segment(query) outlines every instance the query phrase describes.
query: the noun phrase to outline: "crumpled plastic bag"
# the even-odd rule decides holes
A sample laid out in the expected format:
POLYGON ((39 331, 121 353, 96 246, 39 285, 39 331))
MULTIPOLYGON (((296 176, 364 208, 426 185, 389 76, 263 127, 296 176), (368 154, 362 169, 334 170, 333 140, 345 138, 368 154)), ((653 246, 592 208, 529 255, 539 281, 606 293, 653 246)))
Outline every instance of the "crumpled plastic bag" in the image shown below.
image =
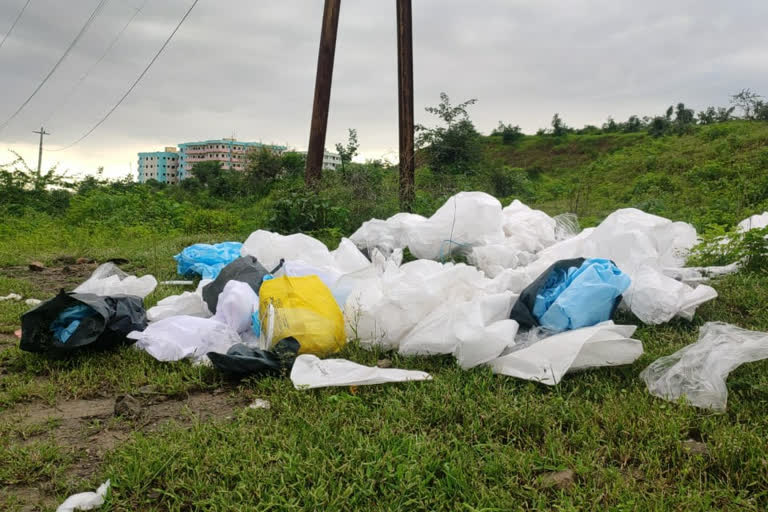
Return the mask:
POLYGON ((20 346, 22 350, 38 353, 72 351, 88 346, 94 348, 109 348, 127 341, 126 336, 130 331, 145 329, 147 321, 142 298, 133 295, 101 296, 85 293, 67 293, 62 291, 56 297, 44 302, 22 315, 22 334, 20 346), (62 317, 63 312, 75 313, 73 315, 62 317))
POLYGON ((132 295, 144 298, 155 290, 158 283, 155 277, 151 275, 146 275, 139 278, 128 274, 121 270, 118 266, 111 262, 107 262, 97 267, 89 278, 72 291, 75 293, 88 293, 103 296, 132 295))
POLYGON ((258 312, 259 304, 259 297, 249 284, 238 281, 230 280, 225 286, 218 299, 218 307, 213 319, 229 326, 237 333, 241 333, 252 330, 252 315, 258 312))
POLYGON ((169 317, 152 323, 142 331, 134 331, 128 334, 128 338, 136 340, 136 347, 145 351, 159 361, 177 361, 188 357, 197 363, 204 363, 208 361, 206 354, 210 352, 226 353, 232 345, 241 342, 241 338, 236 331, 229 326, 216 320, 183 315, 169 317))
POLYGON ((596 258, 584 260, 581 266, 567 269, 553 269, 542 288, 538 290, 533 309, 534 316, 538 319, 540 326, 552 332, 557 332, 591 326, 601 322, 609 320, 617 306, 616 301, 630 285, 630 278, 608 260, 596 258))
POLYGON ((577 257, 610 259, 625 273, 631 277, 632 284, 624 295, 624 302, 640 320, 647 324, 665 323, 675 316, 690 317, 698 305, 717 296, 716 290, 706 285, 700 285, 695 288, 664 275, 664 269, 683 267, 689 251, 698 242, 694 226, 649 214, 636 209, 629 208, 615 211, 596 228, 586 229, 575 237, 552 245, 540 252, 538 259, 526 267, 525 272, 533 279, 556 261, 577 257))
POLYGON ((202 290, 202 296, 209 310, 214 313, 217 313, 218 302, 219 298, 227 283, 233 280, 248 284, 257 295, 265 277, 278 269, 268 269, 261 265, 253 256, 244 256, 236 259, 224 267, 220 272, 216 279, 204 286, 202 290))
POLYGON ((195 274, 199 275, 204 279, 215 279, 224 267, 239 257, 242 246, 241 242, 224 242, 217 244, 194 244, 183 249, 179 254, 173 257, 177 262, 177 273, 182 276, 195 274))
POLYGON ((471 368, 487 362, 497 357, 509 346, 513 345, 518 328, 518 323, 507 318, 516 296, 510 292, 482 296, 475 300, 456 303, 448 301, 420 320, 404 337, 399 345, 399 352, 404 355, 422 355, 453 354, 463 369, 471 368))
POLYGON ((239 255, 255 257, 261 265, 270 270, 278 266, 282 260, 303 260, 317 266, 333 266, 335 262, 332 254, 322 242, 310 236, 300 233, 285 236, 280 234, 258 229, 248 237, 242 247, 239 255))
POLYGON ((494 373, 506 375, 556 386, 567 372, 591 368, 630 364, 643 354, 642 342, 631 338, 637 326, 614 324, 611 320, 594 326, 567 331, 541 339, 529 345, 514 346, 511 352, 491 361, 489 365, 494 373))
POLYGON ((707 322, 700 328, 698 340, 673 354, 659 358, 642 371, 640 375, 652 395, 671 401, 684 397, 689 404, 697 407, 722 411, 726 409, 728 392, 726 385, 726 380, 729 373, 742 364, 768 358, 768 333, 746 330, 730 324, 719 322, 707 322))
POLYGON ((184 292, 178 295, 170 296, 160 300, 156 305, 147 311, 147 319, 151 322, 155 322, 172 316, 185 315, 207 318, 211 317, 212 315, 203 299, 202 293, 203 289, 211 280, 202 279, 195 292, 184 292))
POLYGON ((264 282, 261 287, 259 301, 259 318, 266 340, 261 348, 270 349, 274 342, 290 337, 295 338, 301 345, 300 354, 328 354, 339 351, 346 343, 343 315, 336 301, 327 286, 315 275, 300 277, 281 276, 264 282))
POLYGON ((338 386, 357 386, 399 382, 431 380, 431 376, 427 372, 399 369, 371 367, 365 366, 343 359, 328 359, 322 360, 313 355, 305 354, 296 358, 291 371, 290 377, 296 389, 308 389, 338 386))
POLYGON ((412 254, 418 258, 431 259, 445 259, 456 250, 464 250, 476 245, 486 245, 492 243, 501 243, 504 239, 504 232, 502 228, 502 207, 497 199, 483 192, 461 192, 453 196, 428 219, 413 214, 399 213, 385 221, 374 219, 363 224, 350 238, 358 247, 370 249, 377 248, 390 253, 392 249, 408 247, 412 254))
POLYGON ((106 496, 111 484, 109 479, 97 488, 97 492, 86 492, 75 494, 67 498, 56 510, 56 512, 71 512, 92 510, 99 507, 104 503, 106 496))

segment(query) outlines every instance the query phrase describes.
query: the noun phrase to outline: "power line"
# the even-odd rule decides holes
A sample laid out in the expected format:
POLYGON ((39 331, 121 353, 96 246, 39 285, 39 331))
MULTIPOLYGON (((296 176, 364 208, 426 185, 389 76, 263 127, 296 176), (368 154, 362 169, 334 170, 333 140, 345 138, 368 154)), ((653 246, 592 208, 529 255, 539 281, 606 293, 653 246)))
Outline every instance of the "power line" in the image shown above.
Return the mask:
POLYGON ((101 55, 93 64, 79 79, 66 94, 63 101, 58 102, 51 113, 42 123, 47 124, 64 105, 68 104, 77 88, 84 82, 93 70, 97 67, 116 44, 130 25, 142 10, 148 1, 149 0, 144 0, 140 7, 135 8, 134 12, 127 22, 113 39, 106 49, 101 55))
POLYGON ((65 147, 48 151, 61 151, 66 150, 77 144, 86 138, 108 119, 139 83, 169 43, 197 4, 199 0, 194 1, 161 47, 149 63, 138 77, 116 104, 108 111, 106 115, 81 137, 65 147))
POLYGON ((14 29, 16 25, 24 13, 31 0, 27 0, 25 4, 15 19, 10 28, 3 38, 0 42, 0 50, 4 44, 6 40, 14 29))
POLYGON ((27 106, 27 105, 34 97, 53 74, 57 70, 59 66, 69 54, 72 49, 91 25, 94 20, 98 15, 104 6, 109 0, 101 0, 77 35, 67 48, 64 53, 59 59, 43 80, 21 106, 4 122, 0 126, 0 132, 27 106))

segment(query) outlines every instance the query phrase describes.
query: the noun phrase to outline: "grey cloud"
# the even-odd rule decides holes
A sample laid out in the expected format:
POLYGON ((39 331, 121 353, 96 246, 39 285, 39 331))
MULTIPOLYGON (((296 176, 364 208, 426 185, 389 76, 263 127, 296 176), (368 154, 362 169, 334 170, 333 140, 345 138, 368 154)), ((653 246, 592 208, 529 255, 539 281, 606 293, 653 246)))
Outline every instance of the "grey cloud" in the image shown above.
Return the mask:
MULTIPOLYGON (((610 115, 622 120, 632 114, 657 114, 674 101, 684 101, 695 108, 727 103, 728 95, 745 86, 768 94, 768 33, 761 28, 768 12, 768 2, 753 0, 726 3, 714 0, 661 1, 601 0, 484 0, 413 0, 416 122, 431 122, 422 107, 436 103, 439 91, 447 91, 455 101, 477 97, 471 115, 480 129, 487 132, 500 120, 520 124, 528 133, 546 125, 557 110, 570 125, 600 124, 610 115)), ((322 0, 222 1, 202 0, 146 78, 107 123, 71 152, 81 158, 101 158, 123 162, 134 158, 137 146, 149 149, 190 139, 216 138, 236 132, 239 138, 279 142, 304 147, 308 136, 322 7, 322 0)), ((120 42, 65 106, 59 106, 65 93, 98 56, 142 0, 111 0, 86 36, 31 105, 0 136, 0 148, 30 143, 30 131, 59 107, 50 124, 52 144, 66 144, 77 138, 106 112, 147 63, 188 6, 190 0, 148 0, 142 12, 120 42)), ((362 150, 371 157, 397 149, 397 109, 395 1, 345 0, 342 5, 327 146, 345 139, 348 126, 358 128, 362 150)), ((26 97, 69 43, 98 0, 35 0, 0 54, 3 93, 0 97, 0 117, 5 118, 26 97)), ((24 1, 0 1, 0 31, 4 31, 24 1)))

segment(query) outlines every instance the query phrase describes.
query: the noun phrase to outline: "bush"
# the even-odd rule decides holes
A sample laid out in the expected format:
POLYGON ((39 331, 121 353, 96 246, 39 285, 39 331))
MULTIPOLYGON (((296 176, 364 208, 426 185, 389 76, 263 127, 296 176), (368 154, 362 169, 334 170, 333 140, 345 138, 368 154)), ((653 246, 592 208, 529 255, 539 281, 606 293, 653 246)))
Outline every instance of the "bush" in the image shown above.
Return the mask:
POLYGON ((493 194, 499 197, 506 197, 511 196, 524 197, 528 196, 531 183, 525 170, 521 168, 513 168, 506 166, 496 166, 491 169, 489 176, 493 194))
POLYGON ((287 190, 274 202, 272 215, 268 222, 270 230, 287 234, 297 232, 304 232, 320 230, 330 228, 345 228, 348 212, 346 208, 339 206, 334 206, 331 201, 318 195, 314 192, 306 189, 298 187, 292 190, 287 190))
POLYGON ((725 265, 741 260, 743 268, 749 271, 756 271, 763 272, 768 271, 768 227, 760 229, 753 229, 744 233, 732 231, 727 233, 721 228, 716 227, 707 234, 702 236, 702 242, 693 249, 688 264, 702 266, 725 265))

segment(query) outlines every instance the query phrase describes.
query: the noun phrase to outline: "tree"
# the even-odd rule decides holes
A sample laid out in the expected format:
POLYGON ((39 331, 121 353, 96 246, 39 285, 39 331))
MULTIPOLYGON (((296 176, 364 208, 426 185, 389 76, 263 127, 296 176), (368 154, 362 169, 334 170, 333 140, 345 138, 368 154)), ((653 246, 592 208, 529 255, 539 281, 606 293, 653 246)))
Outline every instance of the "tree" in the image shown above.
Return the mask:
POLYGON ((195 163, 191 171, 192 175, 204 186, 209 186, 221 176, 222 170, 222 166, 220 161, 206 161, 195 163))
POLYGON ((416 141, 418 147, 424 149, 427 159, 432 170, 438 173, 464 173, 476 170, 476 166, 482 155, 482 149, 480 143, 480 135, 469 118, 467 111, 467 107, 475 103, 476 99, 471 99, 455 106, 451 105, 449 97, 444 92, 440 94, 441 102, 437 107, 425 107, 426 111, 439 117, 446 125, 429 128, 419 125, 415 127, 418 134, 416 141))
POLYGON ((349 128, 348 133, 348 141, 346 147, 339 143, 336 144, 336 151, 340 156, 342 171, 344 174, 346 165, 347 164, 352 161, 353 157, 357 155, 359 146, 356 129, 349 128))
POLYGON ((604 132, 609 133, 617 132, 619 130, 619 126, 613 118, 609 116, 607 119, 606 123, 603 124, 602 128, 604 132))
POLYGON ((283 153, 281 157, 283 169, 287 176, 294 177, 299 176, 303 173, 306 166, 306 158, 303 154, 293 151, 288 151, 283 153))
POLYGON ((730 103, 735 106, 741 109, 744 119, 750 120, 755 119, 755 111, 760 109, 762 107, 763 103, 760 95, 747 88, 731 96, 730 103))
POLYGON ((492 131, 491 136, 501 136, 503 144, 511 144, 524 137, 524 135, 521 130, 519 126, 515 125, 507 124, 506 125, 500 120, 498 127, 492 131))
POLYGON ((623 131, 627 133, 631 133, 638 132, 642 129, 642 122, 637 115, 631 115, 628 119, 624 126, 623 131))
POLYGON ((552 135, 557 136, 561 136, 566 134, 572 130, 564 123, 564 121, 560 118, 559 113, 555 113, 553 117, 551 122, 552 128, 552 135))
POLYGON ((649 124, 648 131, 649 134, 654 137, 659 137, 667 133, 670 123, 668 117, 657 116, 653 118, 649 124))
POLYGON ((689 109, 685 107, 684 103, 681 102, 677 104, 675 112, 675 123, 680 127, 692 124, 695 124, 695 115, 693 109, 689 109))
POLYGON ((281 155, 266 146, 261 146, 256 148, 252 148, 246 153, 245 176, 246 187, 249 193, 261 193, 271 185, 274 181, 280 177, 283 172, 283 161, 281 155))

